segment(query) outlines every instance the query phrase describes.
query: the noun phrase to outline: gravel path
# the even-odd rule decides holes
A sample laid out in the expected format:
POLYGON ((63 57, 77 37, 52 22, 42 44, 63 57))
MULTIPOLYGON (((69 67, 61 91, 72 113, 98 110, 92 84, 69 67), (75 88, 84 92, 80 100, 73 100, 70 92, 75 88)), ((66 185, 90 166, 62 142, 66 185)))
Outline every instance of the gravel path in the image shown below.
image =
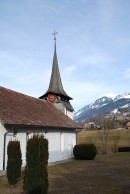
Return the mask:
POLYGON ((6 174, 6 170, 0 170, 0 176, 4 176, 6 174))

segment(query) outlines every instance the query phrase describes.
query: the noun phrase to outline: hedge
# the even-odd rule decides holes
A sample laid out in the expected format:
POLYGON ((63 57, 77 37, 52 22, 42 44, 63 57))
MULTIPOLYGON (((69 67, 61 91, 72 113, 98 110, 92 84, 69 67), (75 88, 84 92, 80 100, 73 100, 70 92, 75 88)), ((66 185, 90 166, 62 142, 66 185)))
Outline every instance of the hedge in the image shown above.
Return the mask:
POLYGON ((130 147, 119 147, 118 150, 118 152, 130 152, 130 147))
POLYGON ((73 151, 73 152, 75 159, 79 160, 77 159, 84 160, 93 160, 95 157, 97 153, 96 146, 93 144, 77 144, 79 145, 75 145, 73 151))

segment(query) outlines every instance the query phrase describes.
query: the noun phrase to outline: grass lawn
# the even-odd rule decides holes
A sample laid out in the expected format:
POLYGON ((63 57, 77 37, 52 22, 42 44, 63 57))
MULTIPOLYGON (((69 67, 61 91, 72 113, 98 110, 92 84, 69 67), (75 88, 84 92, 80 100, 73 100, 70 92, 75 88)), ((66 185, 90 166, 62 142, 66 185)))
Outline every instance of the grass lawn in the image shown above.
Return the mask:
MULTIPOLYGON (((117 154, 97 155, 97 157, 92 161, 88 161, 83 160, 77 161, 72 161, 67 163, 50 166, 48 167, 49 179, 49 188, 48 193, 51 194, 107 194, 130 194, 130 153, 115 153, 117 154)), ((0 194, 22 194, 22 178, 20 181, 16 186, 11 187, 8 185, 6 177, 0 177, 0 194)))

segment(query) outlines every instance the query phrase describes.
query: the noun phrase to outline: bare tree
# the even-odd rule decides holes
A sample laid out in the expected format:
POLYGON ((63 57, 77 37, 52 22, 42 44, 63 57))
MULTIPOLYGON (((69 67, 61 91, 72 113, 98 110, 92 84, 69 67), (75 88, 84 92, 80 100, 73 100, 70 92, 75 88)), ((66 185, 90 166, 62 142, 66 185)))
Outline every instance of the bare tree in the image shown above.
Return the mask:
POLYGON ((107 154, 107 145, 108 137, 109 129, 110 129, 108 124, 107 121, 104 121, 104 122, 101 127, 101 130, 98 131, 99 138, 101 142, 102 146, 101 152, 103 153, 101 154, 107 154))
POLYGON ((113 138, 114 146, 114 151, 113 149, 114 153, 118 152, 118 143, 120 138, 120 134, 118 129, 113 129, 112 140, 113 138))

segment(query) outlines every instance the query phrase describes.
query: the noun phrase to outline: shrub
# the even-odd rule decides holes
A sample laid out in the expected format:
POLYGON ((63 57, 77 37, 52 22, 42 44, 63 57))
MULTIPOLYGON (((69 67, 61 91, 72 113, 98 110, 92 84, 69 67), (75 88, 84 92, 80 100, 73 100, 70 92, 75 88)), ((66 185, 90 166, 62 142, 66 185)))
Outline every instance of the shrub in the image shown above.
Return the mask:
POLYGON ((118 152, 130 152, 130 147, 119 147, 118 150, 118 152))
POLYGON ((75 159, 88 160, 93 160, 95 157, 97 153, 96 146, 93 144, 77 144, 79 145, 75 145, 73 151, 75 159))
POLYGON ((27 143, 26 160, 27 164, 26 165, 24 179, 24 187, 23 187, 26 194, 45 194, 47 193, 48 185, 48 174, 47 170, 48 158, 48 143, 47 139, 43 138, 45 137, 41 135, 35 135, 30 139, 29 139, 27 143))
POLYGON ((21 156, 20 142, 18 141, 10 141, 7 148, 8 161, 7 162, 7 178, 10 185, 15 185, 17 183, 17 179, 21 176, 21 170, 22 160, 21 158, 22 154, 21 156))

